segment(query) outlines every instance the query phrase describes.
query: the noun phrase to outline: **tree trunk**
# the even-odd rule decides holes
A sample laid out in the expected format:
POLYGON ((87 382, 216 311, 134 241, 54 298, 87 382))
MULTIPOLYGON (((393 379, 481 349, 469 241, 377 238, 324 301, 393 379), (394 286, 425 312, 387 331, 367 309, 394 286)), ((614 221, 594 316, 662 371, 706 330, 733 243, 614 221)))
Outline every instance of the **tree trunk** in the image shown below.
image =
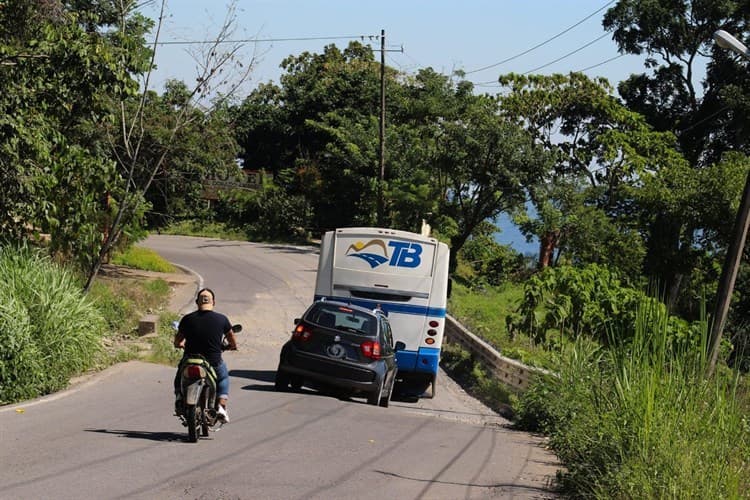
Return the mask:
POLYGON ((540 248, 538 264, 538 269, 543 269, 550 266, 552 263, 552 259, 559 240, 560 230, 546 232, 540 239, 540 248))
POLYGON ((681 273, 677 273, 671 281, 666 299, 667 310, 670 314, 673 313, 679 296, 684 275, 681 273))

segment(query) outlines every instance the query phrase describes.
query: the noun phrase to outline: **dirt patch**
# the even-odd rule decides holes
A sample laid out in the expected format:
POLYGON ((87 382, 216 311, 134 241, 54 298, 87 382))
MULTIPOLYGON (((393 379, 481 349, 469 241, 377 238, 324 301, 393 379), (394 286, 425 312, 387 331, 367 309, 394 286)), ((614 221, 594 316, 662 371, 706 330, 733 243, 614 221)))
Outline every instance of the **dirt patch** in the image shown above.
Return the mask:
POLYGON ((100 270, 100 279, 123 280, 153 280, 160 279, 164 281, 169 285, 171 290, 169 303, 162 305, 163 309, 179 314, 183 314, 187 308, 191 305, 199 284, 198 277, 191 273, 178 268, 178 271, 171 273, 149 271, 111 264, 104 264, 100 270))

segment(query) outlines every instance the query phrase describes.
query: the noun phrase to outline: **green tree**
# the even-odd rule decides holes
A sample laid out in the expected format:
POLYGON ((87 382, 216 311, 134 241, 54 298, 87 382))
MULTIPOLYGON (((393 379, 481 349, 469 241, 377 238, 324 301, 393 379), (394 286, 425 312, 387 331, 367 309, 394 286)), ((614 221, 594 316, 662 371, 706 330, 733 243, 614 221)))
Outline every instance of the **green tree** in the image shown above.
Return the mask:
MULTIPOLYGON (((153 172, 153 178, 144 195, 148 210, 145 214, 146 222, 149 227, 161 227, 172 221, 196 216, 199 207, 203 205, 201 198, 207 186, 228 186, 240 184, 244 180, 236 161, 239 151, 227 106, 218 106, 207 112, 194 105, 190 99, 190 90, 182 81, 172 80, 166 83, 164 93, 160 96, 153 92, 148 93, 143 104, 143 134, 139 147, 137 166, 134 171, 134 182, 140 186, 146 186, 153 172), (170 153, 162 158, 164 148, 171 140, 170 153), (172 129, 177 128, 174 138, 170 139, 172 129), (152 165, 158 165, 156 171, 152 172, 152 165)), ((126 115, 134 115, 139 103, 134 101, 127 104, 126 115)), ((118 156, 125 155, 125 142, 115 145, 118 156)), ((114 126, 111 132, 113 138, 120 126, 114 126)))
MULTIPOLYGON (((279 187, 291 196, 304 195, 312 206, 312 224, 319 229, 353 224, 372 224, 376 200, 379 99, 379 64, 375 63, 371 49, 357 42, 351 42, 343 51, 334 45, 326 46, 321 54, 307 52, 286 58, 280 65, 286 72, 280 77, 280 86, 264 85, 255 90, 234 110, 238 140, 243 150, 244 168, 265 169, 275 174, 293 168, 297 177, 279 183, 279 187), (321 193, 335 193, 335 196, 321 196, 321 193)), ((387 79, 391 85, 393 71, 389 69, 387 79)))
MULTIPOLYGON (((145 201, 155 178, 162 172, 182 133, 194 125, 201 130, 200 122, 215 111, 223 109, 249 75, 253 65, 242 61, 240 54, 242 44, 227 43, 235 20, 233 3, 228 8, 227 17, 215 38, 197 57, 200 70, 195 85, 189 88, 173 84, 165 97, 174 108, 174 114, 158 126, 163 127, 160 133, 157 128, 149 130, 147 126, 150 99, 154 96, 147 89, 154 58, 143 62, 132 56, 144 53, 138 48, 144 46, 143 40, 129 36, 130 23, 125 23, 117 33, 135 47, 124 55, 119 62, 126 67, 132 67, 144 78, 145 91, 120 97, 117 103, 120 113, 117 129, 108 127, 109 154, 115 161, 118 177, 111 193, 114 199, 114 214, 107 219, 103 241, 91 258, 85 290, 89 290, 94 281, 103 262, 126 230, 134 224, 146 208, 145 201), (207 103, 202 113, 197 109, 207 103), (152 136, 149 131, 157 131, 152 136)), ((122 20, 137 15, 138 4, 133 2, 119 3, 122 20)), ((167 3, 162 1, 154 48, 158 43, 158 36, 167 3)), ((202 139, 211 139, 210 134, 202 134, 202 139)), ((208 170, 214 165, 203 166, 208 170)))
MULTIPOLYGON (((389 110, 387 141, 387 166, 389 174, 386 192, 387 210, 389 218, 395 226, 413 231, 421 227, 422 220, 427 220, 446 242, 458 233, 458 222, 443 210, 443 201, 449 189, 449 169, 436 167, 436 160, 441 154, 439 140, 443 135, 445 123, 460 123, 463 114, 476 100, 472 83, 437 73, 431 68, 424 68, 412 76, 405 76, 399 79, 402 84, 389 93, 389 100, 395 104, 389 110)), ((455 254, 459 249, 453 248, 455 254)))
POLYGON ((456 221, 457 230, 451 238, 451 269, 455 269, 455 258, 456 254, 478 226, 488 219, 494 219, 501 213, 516 209, 526 201, 527 188, 537 183, 548 167, 550 158, 543 150, 535 145, 532 137, 520 127, 499 114, 497 100, 488 96, 466 97, 471 101, 456 120, 439 123, 433 162, 436 179, 445 180, 445 189, 440 199, 440 213, 456 221))
MULTIPOLYGON (((114 33, 123 19, 111 16, 113 3, 82 1, 69 4, 41 1, 5 1, 0 9, 0 63, 0 77, 4 90, 0 98, 3 119, 0 125, 0 161, 4 174, 0 186, 4 193, 0 205, 0 235, 10 239, 18 239, 29 229, 50 233, 52 249, 85 265, 101 237, 103 198, 114 177, 114 164, 107 154, 101 129, 112 117, 112 98, 137 88, 128 73, 133 65, 120 63, 128 49, 123 38, 114 33)), ((129 34, 142 33, 148 23, 142 17, 134 16, 128 19, 129 34)))
MULTIPOLYGON (((748 152, 748 125, 746 117, 750 104, 750 83, 747 78, 748 62, 717 46, 712 39, 713 32, 720 27, 743 39, 747 37, 750 18, 750 7, 747 2, 703 0, 660 2, 637 0, 621 0, 604 16, 603 27, 611 32, 622 53, 646 54, 645 72, 633 75, 619 85, 619 91, 627 105, 644 116, 657 130, 674 132, 680 149, 689 162, 690 170, 676 169, 677 180, 662 179, 661 184, 679 188, 690 185, 694 191, 681 193, 663 192, 665 203, 658 203, 650 218, 649 239, 647 243, 646 272, 668 286, 670 303, 675 303, 685 287, 690 288, 691 280, 717 277, 717 264, 729 239, 731 222, 734 218, 730 203, 738 198, 743 183, 718 184, 711 182, 711 169, 730 151, 748 152), (695 185, 695 179, 701 179, 709 184, 695 185), (706 192, 705 186, 712 186, 714 191, 706 192)), ((647 195, 652 202, 658 198, 653 195, 647 195)))
POLYGON ((612 34, 622 53, 646 55, 645 65, 648 72, 633 75, 619 85, 619 92, 630 108, 644 115, 657 130, 674 132, 678 138, 681 150, 692 166, 703 166, 719 160, 726 150, 746 146, 747 125, 735 106, 748 101, 747 65, 715 46, 712 36, 716 29, 723 28, 742 38, 747 34, 750 9, 746 2, 731 0, 679 0, 668 2, 654 2, 643 0, 621 0, 605 14, 603 27, 612 34), (706 71, 706 79, 700 79, 703 67, 706 71))
POLYGON ((539 267, 550 265, 555 248, 563 245, 570 259, 576 263, 597 262, 606 255, 620 254, 627 257, 619 261, 629 268, 624 270, 632 279, 635 269, 633 260, 640 257, 638 249, 643 246, 636 219, 632 215, 634 210, 632 191, 642 180, 671 165, 683 161, 673 148, 675 138, 669 133, 655 132, 640 115, 629 110, 612 95, 612 89, 605 79, 591 79, 580 73, 565 75, 540 76, 503 75, 498 80, 508 88, 508 93, 500 98, 503 112, 530 132, 536 142, 556 160, 544 174, 542 182, 530 188, 530 198, 538 219, 535 223, 526 213, 517 214, 517 218, 528 235, 536 235, 541 241, 539 267), (588 240, 582 235, 598 224, 601 230, 588 234, 588 240), (609 251, 598 257, 596 249, 609 251), (604 239, 595 243, 591 238, 596 236, 604 239))
POLYGON ((526 263, 524 257, 507 245, 503 245, 494 240, 494 236, 498 229, 494 224, 486 221, 475 228, 474 232, 461 249, 457 269, 453 276, 458 277, 473 286, 480 286, 487 285, 498 286, 520 277, 526 271, 526 263))

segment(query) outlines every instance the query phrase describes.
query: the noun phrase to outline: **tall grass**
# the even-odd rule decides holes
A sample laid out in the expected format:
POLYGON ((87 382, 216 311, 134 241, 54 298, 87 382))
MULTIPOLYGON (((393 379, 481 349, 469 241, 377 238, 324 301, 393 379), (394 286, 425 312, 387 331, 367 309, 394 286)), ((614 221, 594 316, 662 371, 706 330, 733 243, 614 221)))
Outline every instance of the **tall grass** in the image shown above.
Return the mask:
MULTIPOLYGON (((160 278, 147 280, 128 278, 100 278, 94 285, 89 293, 89 297, 101 313, 107 325, 107 343, 114 343, 115 350, 123 340, 136 339, 139 320, 146 313, 161 313, 171 294, 171 289, 168 282, 160 278)), ((114 355, 114 361, 120 361, 129 359, 126 353, 108 352, 108 355, 114 355)), ((104 358, 103 363, 108 364, 108 360, 104 358)), ((136 353, 131 353, 133 358, 136 353)))
MULTIPOLYGON (((637 313, 635 336, 628 343, 616 342, 607 350, 580 340, 564 357, 559 379, 551 378, 537 384, 521 398, 517 413, 519 426, 549 433, 551 445, 568 470, 560 479, 565 491, 573 496, 583 498, 750 498, 750 447, 748 422, 737 394, 738 381, 728 370, 711 379, 705 379, 705 337, 694 342, 676 341, 669 336, 668 318, 663 310, 644 303, 637 313)), ((612 339, 629 337, 613 332, 612 339)))
POLYGON ((112 263, 144 270, 169 273, 176 272, 175 266, 166 260, 153 250, 143 247, 132 245, 124 251, 113 256, 112 263))
POLYGON ((480 290, 471 290, 462 284, 454 283, 449 301, 449 310, 451 315, 477 335, 490 344, 503 355, 520 361, 528 365, 553 369, 548 355, 527 336, 509 332, 506 318, 515 312, 522 300, 524 295, 523 285, 508 282, 501 286, 488 286, 480 290))
POLYGON ((82 285, 72 272, 56 264, 44 254, 27 247, 0 247, 0 403, 6 403, 50 393, 66 386, 71 376, 80 373, 93 366, 101 346, 101 338, 106 325, 97 309, 82 293, 82 285))

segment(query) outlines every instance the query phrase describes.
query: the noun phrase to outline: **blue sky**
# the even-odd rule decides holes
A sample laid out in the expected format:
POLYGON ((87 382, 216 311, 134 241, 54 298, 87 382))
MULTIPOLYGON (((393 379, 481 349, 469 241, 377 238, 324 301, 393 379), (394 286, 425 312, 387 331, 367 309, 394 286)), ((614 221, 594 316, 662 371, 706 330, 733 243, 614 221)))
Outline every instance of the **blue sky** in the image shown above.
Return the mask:
MULTIPOLYGON (((277 41, 248 44, 244 52, 247 61, 256 50, 258 60, 249 89, 261 82, 278 79, 281 72, 279 64, 286 56, 306 51, 319 52, 330 42, 345 48, 349 37, 373 36, 372 46, 379 49, 381 29, 385 30, 388 65, 410 74, 426 66, 446 74, 460 68, 468 73, 467 78, 480 85, 478 89, 493 93, 497 76, 502 73, 531 71, 544 74, 584 70, 590 76, 605 76, 614 85, 634 72, 642 71, 642 57, 623 56, 608 62, 604 62, 619 55, 610 35, 604 32, 601 23, 604 12, 616 2, 609 0, 466 0, 462 2, 437 0, 412 0, 368 2, 348 0, 237 0, 236 5, 236 28, 231 39, 272 39, 277 41), (301 38, 324 38, 328 39, 288 40, 301 38), (512 57, 507 63, 495 65, 512 57)), ((201 41, 215 36, 225 17, 228 3, 211 0, 169 0, 161 41, 201 41)), ((152 87, 161 92, 165 79, 176 78, 190 83, 196 77, 195 62, 187 52, 200 46, 194 45, 161 45, 157 52, 157 69, 152 87)), ((156 17, 157 0, 143 12, 150 17, 156 17)))
MULTIPOLYGON (((257 63, 244 92, 248 92, 260 82, 277 81, 281 71, 279 65, 285 57, 307 51, 320 53, 325 45, 333 43, 342 48, 352 39, 362 36, 372 36, 371 45, 379 50, 381 29, 386 31, 386 65, 411 74, 428 66, 445 75, 459 69, 465 71, 468 79, 476 83, 478 91, 495 93, 497 75, 511 72, 549 74, 583 70, 589 77, 604 76, 615 86, 633 72, 643 72, 643 57, 619 55, 615 44, 602 28, 602 18, 607 9, 615 5, 615 0, 466 0, 462 2, 438 0, 386 0, 365 2, 349 0, 237 0, 236 5, 236 27, 230 39, 276 39, 247 45, 243 54, 246 61, 251 59, 255 50, 257 63)), ((226 16, 228 3, 211 0, 172 0, 167 2, 167 16, 162 29, 161 40, 182 42, 206 40, 216 35, 226 16)), ((197 74, 195 61, 188 52, 199 48, 198 44, 162 45, 157 50, 158 69, 152 78, 152 89, 161 92, 165 80, 172 78, 193 82, 197 74)), ((537 253, 537 243, 528 244, 508 221, 501 223, 503 230, 497 239, 525 253, 537 253)), ((154 19, 158 0, 143 12, 154 19)))

